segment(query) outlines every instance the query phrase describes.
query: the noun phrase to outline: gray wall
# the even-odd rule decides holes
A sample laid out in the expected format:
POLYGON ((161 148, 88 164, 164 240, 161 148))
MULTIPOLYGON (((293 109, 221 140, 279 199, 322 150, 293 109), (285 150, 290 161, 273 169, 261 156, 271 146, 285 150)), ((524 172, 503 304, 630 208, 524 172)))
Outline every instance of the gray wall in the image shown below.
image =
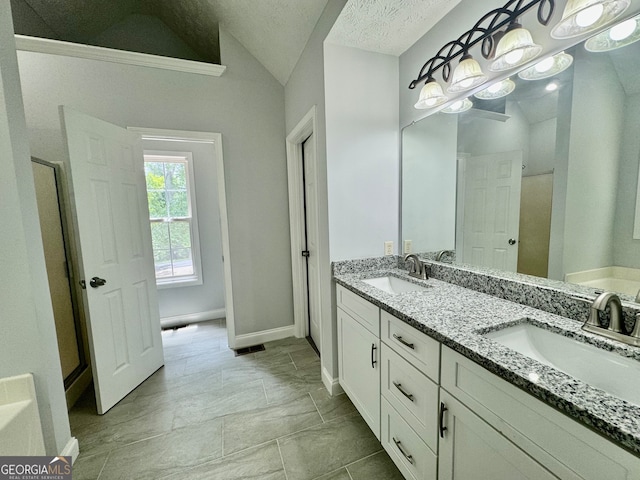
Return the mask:
POLYGON ((324 50, 323 43, 345 4, 347 0, 329 0, 310 37, 285 87, 285 104, 286 132, 290 133, 312 107, 316 106, 317 123, 316 140, 317 150, 316 154, 318 191, 319 200, 318 215, 320 242, 320 269, 322 321, 322 367, 329 378, 337 378, 337 355, 335 314, 332 310, 332 300, 333 292, 330 266, 327 185, 326 123, 325 108, 324 69, 324 50))
MULTIPOLYGON (((183 130, 219 132, 223 135, 226 192, 228 204, 236 334, 246 334, 291 325, 293 321, 292 292, 285 147, 284 88, 232 37, 221 30, 222 63, 229 67, 221 78, 81 59, 24 52, 19 53, 20 72, 23 82, 25 105, 33 155, 47 160, 60 161, 65 157, 57 107, 62 104, 118 125, 183 130)), ((207 214, 208 205, 198 205, 201 214, 207 214)))
POLYGON ((34 376, 39 409, 47 454, 59 455, 71 437, 57 345, 55 328, 41 238, 27 132, 22 101, 9 2, 0 2, 0 76, 0 164, 2 171, 0 178, 0 244, 4 249, 0 264, 0 321, 3 330, 0 336, 0 378, 31 372, 34 376))
POLYGON ((577 49, 574 71, 573 100, 570 137, 565 225, 564 273, 571 273, 613 265, 613 237, 617 187, 620 159, 620 146, 623 128, 624 92, 608 56, 590 55, 583 60, 587 53, 582 49, 577 49))
POLYGON ((640 240, 633 240, 633 234, 638 183, 640 152, 640 110, 640 93, 625 97, 625 109, 623 137, 617 195, 616 217, 614 227, 614 264, 634 268, 640 268, 640 240))
POLYGON ((456 206, 457 155, 458 115, 437 114, 402 130, 402 240, 412 240, 412 252, 431 252, 445 249, 450 250, 455 249, 456 206))
POLYGON ((192 152, 193 158, 197 215, 197 222, 201 255, 202 285, 161 287, 158 290, 158 300, 161 319, 168 317, 201 313, 225 308, 223 267, 217 180, 216 157, 214 146, 206 143, 151 140, 143 140, 144 150, 155 150, 181 152, 192 152))

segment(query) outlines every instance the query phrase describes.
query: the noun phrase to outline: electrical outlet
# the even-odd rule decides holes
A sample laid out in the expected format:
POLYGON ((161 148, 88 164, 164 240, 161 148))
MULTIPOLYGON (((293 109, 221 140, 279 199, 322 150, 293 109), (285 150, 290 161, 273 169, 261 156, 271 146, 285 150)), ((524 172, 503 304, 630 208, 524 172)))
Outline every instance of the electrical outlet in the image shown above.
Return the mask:
POLYGON ((404 254, 408 254, 412 253, 412 241, 410 240, 404 240, 403 251, 404 254))
POLYGON ((387 256, 393 255, 393 241, 385 241, 384 244, 384 255, 387 256))

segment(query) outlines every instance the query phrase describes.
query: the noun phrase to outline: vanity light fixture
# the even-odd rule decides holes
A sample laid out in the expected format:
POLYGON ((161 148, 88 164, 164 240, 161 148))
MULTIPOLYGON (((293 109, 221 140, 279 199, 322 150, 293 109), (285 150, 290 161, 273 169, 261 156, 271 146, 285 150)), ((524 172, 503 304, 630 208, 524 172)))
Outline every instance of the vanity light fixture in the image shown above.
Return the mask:
POLYGON ((619 23, 607 30, 600 33, 589 39, 585 43, 586 50, 593 52, 605 52, 626 46, 640 40, 640 15, 639 15, 619 23))
POLYGON ((495 56, 495 60, 491 63, 490 68, 493 71, 505 71, 525 64, 537 57, 542 51, 542 47, 534 43, 533 39, 530 32, 517 22, 511 23, 506 32, 497 45, 495 56))
POLYGON ((561 52, 555 55, 544 59, 532 66, 518 73, 519 77, 524 80, 538 80, 551 77, 567 69, 573 63, 573 57, 565 52, 561 52))
POLYGON ((493 84, 482 91, 478 92, 474 95, 477 98, 484 100, 490 100, 494 99, 501 98, 508 95, 513 92, 516 86, 514 82, 509 78, 500 81, 493 84))
POLYGON ((433 78, 429 78, 421 90, 418 102, 413 106, 417 109, 424 109, 433 108, 446 102, 448 99, 444 93, 442 88, 433 78))
POLYGON ((559 23, 555 25, 551 31, 551 37, 558 39, 562 39, 575 37, 590 32, 597 30, 619 17, 630 6, 630 0, 568 0, 564 10, 562 18, 559 23))
POLYGON ((451 82, 446 91, 452 93, 463 92, 474 88, 487 81, 487 76, 483 73, 479 63, 471 57, 471 49, 477 45, 483 58, 492 62, 490 68, 495 71, 499 71, 511 69, 530 61, 541 53, 542 47, 534 43, 530 33, 518 23, 518 19, 527 12, 537 7, 537 22, 544 26, 548 25, 555 11, 556 0, 509 0, 503 7, 494 9, 486 14, 469 30, 456 39, 447 43, 431 58, 421 68, 417 78, 410 83, 409 88, 413 89, 425 82, 415 108, 433 108, 447 101, 441 88, 434 79, 438 72, 445 84, 451 82), (451 63, 459 58, 460 62, 454 70, 451 63))
POLYGON ((458 100, 448 107, 441 110, 442 113, 453 114, 461 113, 467 111, 473 107, 473 103, 467 97, 462 100, 458 100))
POLYGON ((450 93, 455 93, 469 90, 486 82, 488 78, 483 72, 478 62, 469 54, 465 54, 458 65, 454 70, 451 84, 447 90, 450 93))

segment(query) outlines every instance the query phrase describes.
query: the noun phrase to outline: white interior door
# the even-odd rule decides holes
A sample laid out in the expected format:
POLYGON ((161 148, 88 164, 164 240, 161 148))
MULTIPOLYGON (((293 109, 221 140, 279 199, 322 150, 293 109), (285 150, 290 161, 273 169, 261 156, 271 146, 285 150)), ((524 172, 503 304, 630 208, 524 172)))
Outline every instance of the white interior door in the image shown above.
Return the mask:
POLYGON ((308 294, 309 334, 320 351, 321 344, 320 313, 320 303, 319 294, 320 288, 318 244, 318 218, 316 201, 317 197, 317 182, 314 140, 313 133, 303 144, 304 178, 306 237, 306 251, 310 253, 307 258, 308 294))
POLYGON ((163 356, 144 172, 142 146, 140 136, 114 125, 62 107, 62 114, 69 154, 72 200, 75 209, 82 267, 81 271, 86 282, 87 318, 90 349, 98 413, 104 413, 164 364, 163 356))
POLYGON ((522 151, 513 151, 470 157, 464 163, 464 186, 463 255, 462 262, 471 264, 515 272, 517 267, 521 179, 522 151))

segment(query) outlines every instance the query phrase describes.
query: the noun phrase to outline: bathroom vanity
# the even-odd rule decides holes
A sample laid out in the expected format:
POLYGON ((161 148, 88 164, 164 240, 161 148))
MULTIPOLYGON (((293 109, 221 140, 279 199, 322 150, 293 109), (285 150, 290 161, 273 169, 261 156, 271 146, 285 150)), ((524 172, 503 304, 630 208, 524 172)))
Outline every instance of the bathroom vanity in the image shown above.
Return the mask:
POLYGON ((360 261, 356 269, 347 262, 334 266, 338 330, 339 382, 406 479, 587 479, 591 480, 640 479, 640 395, 633 388, 627 393, 625 384, 640 383, 640 350, 580 330, 581 322, 437 279, 419 280, 409 277, 406 271, 389 263, 383 265, 374 261, 367 270, 360 261), (613 371, 604 380, 607 384, 592 385, 590 377, 581 377, 581 372, 590 372, 579 363, 600 362, 590 351, 567 354, 575 361, 577 378, 571 365, 556 365, 513 350, 501 338, 513 336, 512 326, 524 331, 539 329, 560 339, 551 350, 565 350, 565 342, 576 342, 577 348, 592 347, 631 363, 620 373, 613 371), (623 394, 616 390, 622 383, 623 394))

